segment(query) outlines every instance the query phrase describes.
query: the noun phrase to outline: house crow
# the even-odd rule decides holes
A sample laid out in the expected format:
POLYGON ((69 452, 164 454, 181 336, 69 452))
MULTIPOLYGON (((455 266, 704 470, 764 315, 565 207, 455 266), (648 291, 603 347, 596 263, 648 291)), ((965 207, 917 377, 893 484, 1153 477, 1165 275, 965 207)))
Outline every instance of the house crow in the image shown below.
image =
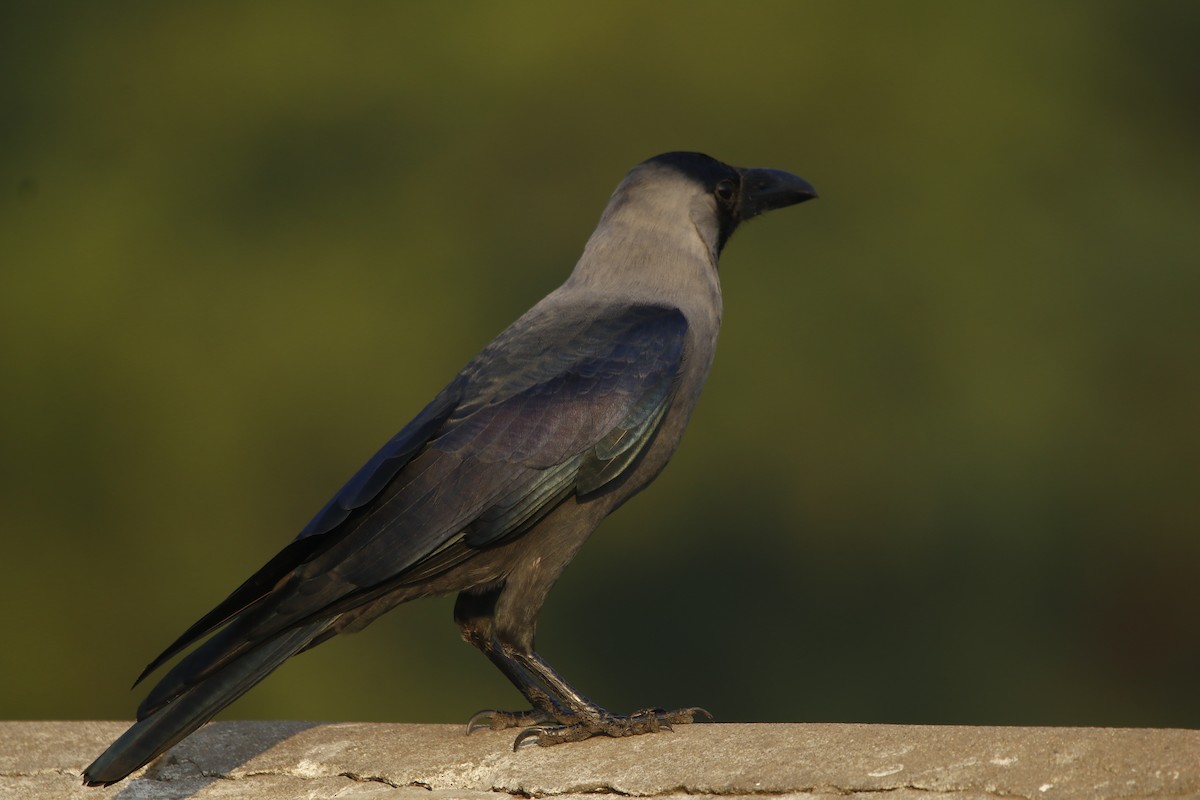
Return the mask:
POLYGON ((536 620, 548 591, 598 523, 659 475, 679 443, 712 362, 722 311, 717 259, 736 227, 754 216, 816 197, 808 182, 780 170, 733 168, 700 153, 662 154, 633 168, 617 188, 569 278, 486 346, 419 414, 367 462, 292 541, 150 663, 138 681, 203 639, 160 680, 138 708, 137 721, 84 771, 86 785, 107 785, 122 779, 194 731, 290 657, 338 634, 360 629, 401 602, 458 592, 454 615, 463 637, 485 654, 532 704, 529 712, 481 711, 468 726, 523 727, 516 740, 548 745, 596 736, 640 734, 691 721, 698 708, 613 715, 591 702, 560 677, 533 649, 536 620))

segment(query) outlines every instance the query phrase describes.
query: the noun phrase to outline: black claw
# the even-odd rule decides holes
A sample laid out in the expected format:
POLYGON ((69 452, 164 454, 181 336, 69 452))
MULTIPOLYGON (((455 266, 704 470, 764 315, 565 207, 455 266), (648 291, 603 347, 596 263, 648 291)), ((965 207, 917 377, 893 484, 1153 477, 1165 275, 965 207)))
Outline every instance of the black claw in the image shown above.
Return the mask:
POLYGON ((540 744, 542 734, 546 732, 548 728, 544 726, 534 726, 522 730, 515 738, 512 748, 515 753, 523 742, 531 738, 540 744))
POLYGON ((490 728, 492 724, 491 719, 495 712, 489 709, 485 709, 477 712, 471 716, 466 724, 466 729, 465 733, 468 737, 473 731, 486 727, 490 728), (487 720, 485 724, 480 724, 481 720, 487 720))
POLYGON ((690 707, 662 713, 659 717, 675 724, 689 724, 695 722, 694 718, 698 715, 705 717, 710 723, 715 721, 714 716, 705 709, 698 707, 690 707))
POLYGON ((475 713, 468 721, 466 727, 466 734, 469 735, 476 730, 487 728, 494 730, 502 730, 515 727, 527 726, 533 723, 541 723, 554 720, 552 716, 535 710, 525 711, 505 711, 490 709, 486 709, 475 713))

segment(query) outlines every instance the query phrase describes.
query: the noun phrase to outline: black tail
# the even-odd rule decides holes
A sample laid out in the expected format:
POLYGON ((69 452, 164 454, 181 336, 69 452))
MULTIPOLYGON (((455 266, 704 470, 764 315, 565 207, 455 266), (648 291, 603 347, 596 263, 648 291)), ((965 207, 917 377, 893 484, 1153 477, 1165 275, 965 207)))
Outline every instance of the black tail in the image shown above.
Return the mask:
MULTIPOLYGON (((194 731, 251 688, 289 657, 300 651, 332 623, 327 619, 300 626, 270 638, 179 692, 175 697, 144 714, 139 713, 139 719, 84 771, 84 784, 91 786, 105 786, 121 780, 165 751, 194 731)), ((162 679, 162 684, 187 685, 187 676, 207 673, 209 653, 224 650, 222 637, 233 632, 228 629, 218 634, 182 661, 162 679)))

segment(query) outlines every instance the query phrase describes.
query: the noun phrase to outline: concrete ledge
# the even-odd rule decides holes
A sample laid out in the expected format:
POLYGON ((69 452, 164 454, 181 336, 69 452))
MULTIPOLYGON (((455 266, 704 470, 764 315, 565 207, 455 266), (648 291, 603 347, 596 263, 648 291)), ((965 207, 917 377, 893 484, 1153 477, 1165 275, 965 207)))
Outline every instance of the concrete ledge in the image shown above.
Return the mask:
POLYGON ((808 798, 848 797, 886 792, 891 800, 918 798, 1101 798, 1200 797, 1200 730, 944 727, 829 724, 696 724, 665 733, 618 740, 598 739, 551 748, 528 747, 512 752, 513 732, 479 731, 466 738, 461 726, 282 722, 227 722, 210 724, 131 779, 106 789, 87 789, 80 784, 81 769, 127 726, 119 722, 0 722, 0 799, 82 798, 131 800, 245 798, 484 798, 498 794, 537 797, 609 794, 634 797, 783 795, 808 798))

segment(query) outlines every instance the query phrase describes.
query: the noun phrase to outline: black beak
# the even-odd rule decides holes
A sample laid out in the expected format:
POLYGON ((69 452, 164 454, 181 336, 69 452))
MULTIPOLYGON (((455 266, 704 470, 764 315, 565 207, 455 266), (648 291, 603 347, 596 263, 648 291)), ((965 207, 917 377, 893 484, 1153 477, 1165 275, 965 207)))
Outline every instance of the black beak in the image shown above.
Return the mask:
POLYGON ((799 177, 784 171, 772 169, 748 168, 738 170, 742 177, 741 201, 739 211, 740 220, 744 221, 768 211, 800 203, 819 196, 811 184, 799 177))

